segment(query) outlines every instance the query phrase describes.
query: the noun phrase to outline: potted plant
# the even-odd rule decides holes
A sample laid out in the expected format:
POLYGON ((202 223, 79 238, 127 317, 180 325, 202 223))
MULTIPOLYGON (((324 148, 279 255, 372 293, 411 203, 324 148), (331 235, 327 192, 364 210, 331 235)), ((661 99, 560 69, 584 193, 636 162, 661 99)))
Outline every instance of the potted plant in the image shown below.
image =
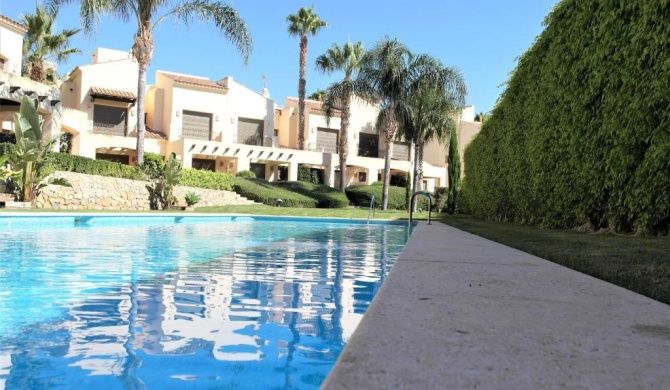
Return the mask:
POLYGON ((194 207, 193 206, 198 203, 200 199, 200 195, 194 192, 188 192, 185 196, 185 200, 187 204, 186 211, 194 211, 194 207))

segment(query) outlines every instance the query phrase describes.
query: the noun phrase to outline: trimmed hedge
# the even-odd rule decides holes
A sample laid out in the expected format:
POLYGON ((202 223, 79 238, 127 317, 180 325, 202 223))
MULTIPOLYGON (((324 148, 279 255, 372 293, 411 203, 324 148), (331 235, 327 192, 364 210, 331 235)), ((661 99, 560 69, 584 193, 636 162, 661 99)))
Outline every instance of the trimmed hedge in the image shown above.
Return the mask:
POLYGON ((670 229, 670 97, 670 33, 670 7, 667 1, 562 0, 545 20, 546 28, 533 45, 521 58, 490 118, 465 152, 465 172, 462 195, 465 208, 476 216, 496 220, 512 220, 563 228, 586 227, 621 232, 667 234, 670 229))
POLYGON ((248 170, 244 170, 239 172, 238 172, 236 176, 238 177, 245 178, 256 178, 256 174, 252 171, 248 170))
POLYGON ((250 179, 234 177, 234 191, 239 194, 251 200, 269 205, 275 206, 277 199, 282 199, 282 206, 291 207, 316 208, 317 204, 316 200, 311 198, 282 188, 274 184, 261 179, 250 179))
MULTIPOLYGON (((381 208, 382 202, 382 194, 383 186, 381 185, 372 184, 368 186, 351 186, 346 189, 346 194, 352 204, 362 207, 369 207, 371 196, 375 195, 374 206, 376 208, 381 208)), ((387 206, 390 209, 406 210, 406 198, 405 189, 400 187, 389 186, 389 194, 387 206)))
POLYGON ((97 160, 80 156, 72 155, 61 153, 53 153, 53 167, 57 170, 86 174, 113 177, 137 180, 143 180, 143 174, 133 166, 102 160, 97 160))
POLYGON ((16 137, 15 133, 11 132, 11 133, 0 132, 0 143, 3 143, 16 144, 16 137))
POLYGON ((297 193, 307 196, 316 200, 318 208, 342 208, 349 205, 349 200, 346 194, 334 188, 324 185, 320 185, 306 182, 297 181, 293 182, 280 182, 274 183, 278 186, 297 193))
POLYGON ((233 191, 233 176, 227 173, 220 172, 216 172, 185 168, 182 171, 180 185, 187 186, 209 189, 218 190, 233 191))

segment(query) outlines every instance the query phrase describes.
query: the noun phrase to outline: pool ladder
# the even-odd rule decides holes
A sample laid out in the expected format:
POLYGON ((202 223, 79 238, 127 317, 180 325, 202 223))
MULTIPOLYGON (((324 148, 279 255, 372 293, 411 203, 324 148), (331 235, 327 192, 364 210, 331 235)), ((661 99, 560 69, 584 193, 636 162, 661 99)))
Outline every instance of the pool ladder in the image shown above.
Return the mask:
POLYGON ((375 199, 374 195, 371 195, 371 199, 370 203, 368 217, 367 222, 369 225, 370 219, 370 218, 371 213, 373 218, 374 216, 374 199, 375 199))
POLYGON ((411 199, 409 203, 409 218, 408 222, 411 226, 412 219, 413 207, 412 207, 414 200, 414 198, 418 195, 423 195, 427 198, 428 202, 428 225, 431 225, 431 198, 429 193, 425 191, 415 191, 411 197, 411 199))

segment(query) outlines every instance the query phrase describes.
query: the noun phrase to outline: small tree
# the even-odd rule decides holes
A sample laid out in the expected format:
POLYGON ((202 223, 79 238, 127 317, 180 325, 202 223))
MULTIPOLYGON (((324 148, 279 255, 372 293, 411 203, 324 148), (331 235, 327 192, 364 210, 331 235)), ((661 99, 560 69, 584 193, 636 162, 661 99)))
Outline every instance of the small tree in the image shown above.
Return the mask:
POLYGON ((16 140, 16 144, 11 147, 7 161, 11 166, 13 170, 19 172, 11 182, 15 190, 17 200, 34 203, 42 188, 50 184, 54 185, 71 186, 66 179, 47 178, 53 171, 49 163, 55 145, 58 141, 58 137, 43 139, 42 126, 43 121, 37 110, 38 100, 24 96, 21 102, 19 112, 14 114, 14 121, 16 140))
POLYGON ((177 159, 175 153, 172 152, 168 160, 160 171, 158 176, 154 178, 150 184, 146 186, 150 196, 150 207, 155 210, 160 209, 168 209, 173 207, 176 203, 176 199, 172 193, 175 186, 179 184, 181 180, 182 169, 181 165, 177 159))

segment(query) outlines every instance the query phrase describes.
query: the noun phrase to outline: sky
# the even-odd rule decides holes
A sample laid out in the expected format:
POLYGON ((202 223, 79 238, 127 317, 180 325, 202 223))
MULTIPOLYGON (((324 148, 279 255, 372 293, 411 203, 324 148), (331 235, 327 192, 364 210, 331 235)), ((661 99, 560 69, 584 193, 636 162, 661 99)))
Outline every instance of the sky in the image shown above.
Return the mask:
MULTIPOLYGON (((294 0, 226 0, 225 3, 235 8, 246 22, 254 43, 254 47, 247 66, 236 50, 212 25, 200 20, 187 27, 169 18, 164 21, 154 30, 155 51, 147 73, 147 83, 153 85, 157 69, 209 78, 214 81, 230 76, 259 93, 263 87, 263 75, 267 76, 267 85, 273 100, 283 107, 285 96, 298 97, 299 38, 288 36, 286 16, 297 12, 301 6, 314 6, 314 10, 329 26, 308 39, 307 68, 307 95, 343 78, 342 73, 322 74, 315 69, 315 59, 335 43, 342 46, 347 40, 362 41, 367 49, 384 37, 399 38, 412 52, 429 54, 441 60, 444 65, 457 68, 465 77, 469 90, 466 104, 474 104, 476 112, 489 112, 494 106, 516 64, 516 59, 529 48, 543 29, 542 21, 559 0, 315 0, 309 2, 294 0)), ((129 51, 137 28, 134 21, 127 22, 104 15, 94 33, 87 35, 81 33, 72 39, 72 45, 83 52, 58 65, 60 76, 80 65, 89 64, 92 52, 98 47, 129 51)), ((0 14, 20 22, 21 14, 34 13, 35 0, 0 0, 0 14)), ((69 5, 62 8, 58 16, 56 30, 80 27, 77 5, 69 5)), ((161 16, 168 8, 161 10, 161 16)))

